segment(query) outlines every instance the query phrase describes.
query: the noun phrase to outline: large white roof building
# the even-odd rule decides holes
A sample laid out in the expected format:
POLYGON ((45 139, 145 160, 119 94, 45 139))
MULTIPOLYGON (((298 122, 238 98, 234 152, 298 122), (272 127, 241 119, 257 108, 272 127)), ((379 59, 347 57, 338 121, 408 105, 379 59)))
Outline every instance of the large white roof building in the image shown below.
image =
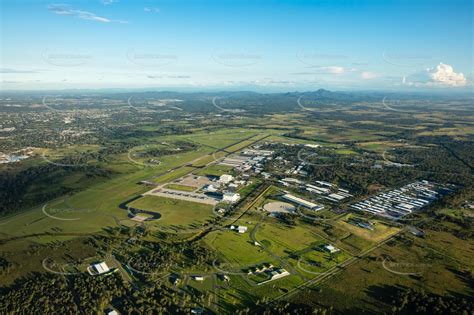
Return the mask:
POLYGON ((223 201, 226 202, 233 203, 237 202, 240 198, 240 194, 236 193, 227 192, 229 193, 223 193, 223 201))
POLYGON ((90 275, 98 275, 106 273, 110 271, 110 269, 105 262, 100 262, 102 263, 99 263, 89 266, 87 269, 90 275))
POLYGON ((289 201, 305 207, 315 211, 322 210, 320 209, 324 208, 323 206, 303 199, 290 194, 286 194, 282 196, 282 198, 289 201))
POLYGON ((221 183, 226 184, 232 181, 233 180, 233 176, 228 174, 224 174, 220 176, 219 181, 221 183))

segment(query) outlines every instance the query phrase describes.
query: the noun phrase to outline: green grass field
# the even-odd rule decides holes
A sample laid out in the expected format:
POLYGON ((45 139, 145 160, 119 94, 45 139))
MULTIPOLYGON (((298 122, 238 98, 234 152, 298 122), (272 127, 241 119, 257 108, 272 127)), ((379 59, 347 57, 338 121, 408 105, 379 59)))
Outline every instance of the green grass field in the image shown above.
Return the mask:
POLYGON ((352 224, 348 223, 349 218, 354 217, 358 217, 352 214, 348 214, 336 221, 335 225, 342 228, 359 237, 372 242, 379 242, 391 236, 399 231, 400 229, 395 227, 389 226, 383 223, 382 221, 374 220, 371 221, 374 229, 370 230, 356 226, 352 224))
POLYGON ((204 204, 187 201, 147 195, 141 198, 136 200, 129 204, 129 206, 144 210, 147 210, 160 213, 161 217, 158 221, 153 221, 153 225, 165 226, 177 228, 181 227, 185 228, 194 227, 198 227, 203 224, 206 220, 211 218, 213 213, 212 210, 212 206, 204 204))
POLYGON ((414 243, 410 246, 397 241, 389 245, 387 244, 377 249, 368 256, 349 266, 328 281, 318 286, 321 290, 307 290, 292 298, 294 302, 311 300, 317 298, 318 303, 326 306, 337 305, 340 312, 348 312, 355 309, 364 309, 371 312, 390 311, 390 306, 385 302, 390 301, 392 293, 389 288, 402 286, 425 290, 437 294, 451 295, 470 291, 469 283, 458 276, 458 271, 461 266, 472 266, 472 259, 469 263, 468 257, 473 255, 472 248, 466 248, 466 242, 444 232, 427 230, 425 239, 413 238, 414 243), (418 277, 393 273, 383 267, 383 257, 389 257, 393 264, 387 264, 390 270, 408 273, 412 272, 419 273, 418 277))
POLYGON ((221 148, 232 145, 239 141, 252 136, 258 132, 257 131, 245 129, 235 128, 230 129, 223 129, 199 135, 200 134, 194 135, 190 138, 193 142, 198 143, 216 148, 221 148))
POLYGON ((197 189, 198 188, 190 186, 175 184, 171 183, 166 185, 165 188, 175 190, 191 192, 197 189))
POLYGON ((195 172, 196 175, 207 176, 205 175, 216 176, 220 176, 224 174, 230 174, 235 173, 232 171, 233 167, 229 166, 216 164, 212 164, 207 167, 202 169, 195 172))
MULTIPOLYGON (((48 214, 52 214, 55 218, 48 217, 43 211, 43 204, 31 208, 12 216, 0 218, 0 235, 7 238, 14 237, 33 238, 32 235, 48 233, 67 234, 64 238, 75 238, 74 234, 86 234, 102 232, 104 228, 114 228, 118 227, 114 217, 120 220, 128 220, 126 211, 119 208, 119 204, 150 189, 137 184, 143 180, 150 180, 160 183, 169 182, 193 171, 196 168, 183 166, 194 161, 199 162, 215 149, 203 145, 198 150, 164 157, 160 158, 161 164, 155 167, 148 167, 136 164, 130 161, 125 153, 110 156, 105 168, 118 173, 113 178, 97 180, 78 175, 74 175, 64 178, 66 182, 82 190, 70 196, 64 196, 49 202, 45 209, 48 214), (67 206, 63 201, 67 197, 67 206), (77 219, 75 220, 60 220, 62 219, 77 219), (177 169, 169 172, 173 168, 177 169)), ((225 146, 256 134, 256 131, 250 131, 242 129, 234 129, 230 130, 221 130, 212 134, 211 140, 208 132, 197 132, 192 138, 200 139, 206 145, 212 143, 214 139, 219 139, 215 146, 225 146)), ((174 135, 151 138, 149 142, 159 143, 165 141, 187 140, 189 135, 174 135)), ((85 145, 58 150, 59 155, 69 152, 80 152, 97 150, 98 146, 89 146, 85 145)), ((206 211, 205 219, 209 217, 210 212, 206 211)), ((42 190, 43 194, 48 188, 46 185, 42 190)), ((222 152, 216 155, 221 156, 222 152)))
POLYGON ((258 214, 247 213, 231 224, 236 225, 248 226, 248 232, 241 234, 227 229, 213 232, 208 234, 204 239, 205 244, 217 252, 220 258, 224 261, 228 263, 234 268, 244 268, 252 265, 270 260, 270 256, 259 246, 255 246, 250 237, 250 233, 257 223, 260 218, 258 214))
MULTIPOLYGON (((53 215, 59 219, 51 218, 44 214, 42 210, 43 204, 10 217, 0 218, 1 234, 8 237, 19 236, 25 237, 32 234, 56 231, 60 233, 97 233, 108 227, 117 227, 114 217, 123 220, 127 220, 127 212, 119 208, 120 204, 134 196, 141 194, 150 189, 137 184, 143 180, 152 180, 158 183, 164 183, 175 179, 191 172, 194 168, 181 166, 211 152, 211 148, 204 147, 199 151, 195 151, 164 157, 160 165, 152 168, 140 166, 129 161, 126 154, 117 155, 110 159, 111 163, 109 168, 125 172, 110 179, 97 182, 87 188, 72 195, 67 198, 67 205, 61 205, 64 201, 65 196, 49 202, 46 208, 46 212, 56 207, 64 211, 53 210, 53 215), (177 168, 175 171, 167 172, 170 168, 177 168), (76 220, 62 220, 60 218, 76 220), (79 211, 72 211, 79 208, 79 211)), ((155 139, 155 141, 167 141, 179 139, 183 137, 166 136, 155 139)), ((71 234, 69 238, 75 238, 71 234)))
POLYGON ((301 255, 300 258, 301 259, 300 263, 293 261, 291 261, 299 271, 303 272, 309 276, 324 272, 340 263, 341 263, 352 257, 351 255, 344 251, 340 251, 334 254, 330 254, 321 250, 319 249, 313 249, 301 255))
POLYGON ((271 251, 280 256, 287 256, 296 251, 304 249, 310 246, 314 243, 321 240, 307 227, 304 227, 299 225, 291 227, 278 223, 273 219, 268 219, 263 223, 262 223, 256 234, 256 238, 261 242, 268 245, 268 247, 271 251))

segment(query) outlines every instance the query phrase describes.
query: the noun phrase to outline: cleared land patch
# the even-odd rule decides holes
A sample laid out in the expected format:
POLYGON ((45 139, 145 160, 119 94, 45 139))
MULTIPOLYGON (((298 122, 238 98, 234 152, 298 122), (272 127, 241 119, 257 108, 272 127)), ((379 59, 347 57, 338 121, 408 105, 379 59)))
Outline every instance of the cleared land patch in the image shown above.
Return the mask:
POLYGON ((180 227, 196 227, 203 224, 208 219, 212 217, 212 206, 200 203, 191 202, 182 200, 173 199, 156 196, 145 196, 136 200, 129 204, 130 207, 156 212, 161 214, 161 219, 152 224, 167 226, 180 227))
POLYGON ((373 230, 366 229, 352 224, 348 221, 353 215, 349 214, 334 223, 344 229, 357 236, 370 241, 375 242, 379 242, 387 238, 396 233, 401 229, 389 226, 380 221, 373 220, 371 221, 373 230))
POLYGON ((232 171, 233 167, 224 165, 217 164, 213 164, 209 166, 196 172, 195 174, 198 175, 207 176, 205 175, 212 176, 220 176, 224 174, 228 173, 232 171))
POLYGON ((274 202, 270 202, 264 205, 264 210, 273 213, 273 212, 284 213, 294 213, 296 209, 296 207, 289 203, 276 201, 274 202))
POLYGON ((194 187, 185 185, 174 184, 172 183, 165 186, 165 188, 169 189, 182 191, 186 191, 190 192, 195 190, 198 188, 194 187))
POLYGON ((313 245, 313 243, 319 240, 316 235, 307 228, 299 226, 288 227, 281 224, 267 221, 261 225, 256 234, 257 240, 269 248, 271 251, 280 256, 286 256, 296 251, 302 250, 313 245))

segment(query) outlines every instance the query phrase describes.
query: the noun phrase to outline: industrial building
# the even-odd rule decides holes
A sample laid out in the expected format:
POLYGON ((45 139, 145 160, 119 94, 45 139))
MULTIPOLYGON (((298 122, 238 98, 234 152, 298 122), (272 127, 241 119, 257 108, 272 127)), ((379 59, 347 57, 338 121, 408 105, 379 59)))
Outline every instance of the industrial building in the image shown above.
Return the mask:
POLYGON ((324 206, 308 201, 290 194, 286 194, 281 197, 286 200, 296 204, 307 208, 314 211, 318 211, 324 208, 324 206))

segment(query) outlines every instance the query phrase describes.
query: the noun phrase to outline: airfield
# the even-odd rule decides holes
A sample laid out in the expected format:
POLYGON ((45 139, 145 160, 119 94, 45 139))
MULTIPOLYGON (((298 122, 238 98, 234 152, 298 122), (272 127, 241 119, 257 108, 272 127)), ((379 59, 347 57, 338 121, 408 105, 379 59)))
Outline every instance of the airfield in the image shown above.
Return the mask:
MULTIPOLYGON (((171 290, 187 295, 190 287, 211 297, 199 305, 216 313, 231 313, 237 309, 251 306, 263 298, 273 301, 298 299, 303 294, 329 294, 310 291, 316 286, 324 286, 338 278, 338 290, 351 285, 345 276, 348 270, 370 264, 375 278, 384 272, 379 260, 386 255, 401 257, 407 253, 398 237, 407 233, 407 226, 364 212, 335 211, 353 201, 353 195, 340 202, 328 196, 342 196, 340 186, 318 196, 311 187, 325 188, 313 182, 304 195, 298 193, 296 187, 305 185, 287 179, 302 174, 297 165, 311 161, 297 161, 290 175, 283 166, 277 178, 276 173, 255 172, 259 163, 276 165, 280 162, 274 158, 251 164, 253 151, 258 152, 260 146, 277 147, 286 146, 306 150, 312 146, 321 145, 340 157, 356 160, 364 155, 355 149, 329 143, 284 137, 282 130, 269 128, 261 129, 225 128, 212 131, 199 131, 190 135, 162 136, 150 139, 150 145, 138 145, 127 152, 115 155, 107 161, 107 167, 122 174, 109 179, 97 182, 76 193, 66 195, 13 216, 0 218, 0 244, 3 252, 25 272, 48 272, 48 269, 68 274, 83 273, 86 262, 103 260, 115 267, 124 280, 137 286, 156 277, 179 279, 168 283, 171 290), (191 261, 173 262, 169 267, 153 266, 143 269, 143 264, 123 253, 138 253, 142 248, 133 244, 138 240, 154 243, 162 242, 172 245, 193 241, 213 253, 206 263, 195 264, 191 261), (226 203, 206 190, 210 185, 218 186, 219 176, 231 174, 237 183, 232 191, 241 197, 234 203, 226 203), (157 163, 137 153, 149 148, 172 147, 175 142, 193 143, 193 150, 162 156, 157 163), (311 209, 284 199, 290 193, 324 206, 319 210, 311 209), (82 240, 99 237, 114 238, 109 247, 98 250, 82 240), (85 261, 79 266, 72 266, 66 256, 68 252, 72 257, 85 261), (35 251, 32 259, 27 259, 34 244, 42 244, 48 246, 35 251), (293 223, 280 220, 279 214, 291 216, 293 223), (231 226, 247 228, 241 234, 231 226), (370 229, 353 223, 368 222, 370 229)), ((354 145, 377 156, 380 162, 386 149, 394 147, 394 143, 379 141, 375 136, 368 143, 354 145)), ((11 284, 15 277, 13 273, 2 278, 2 285, 11 284)), ((433 232, 430 245, 440 250, 434 239, 440 235, 433 232)), ((305 135, 320 132, 318 128, 307 128, 305 135)), ((336 136, 361 138, 359 133, 336 136)), ((230 191, 228 184, 220 184, 230 191)), ((455 240, 451 240, 452 246, 457 246, 455 240)))
MULTIPOLYGON (((326 228, 300 217, 301 223, 294 227, 282 225, 275 217, 269 216, 269 212, 296 212, 296 207, 278 200, 274 195, 281 191, 275 185, 266 186, 256 178, 252 180, 260 185, 261 192, 251 200, 243 199, 240 208, 230 216, 224 216, 216 211, 219 201, 202 194, 203 187, 213 183, 207 176, 215 177, 230 172, 233 168, 221 162, 228 156, 272 137, 278 142, 278 135, 234 129, 232 133, 220 132, 212 134, 194 135, 191 140, 199 146, 197 150, 163 159, 158 165, 147 165, 135 157, 130 163, 138 169, 131 173, 93 187, 73 195, 60 198, 11 218, 2 219, 2 247, 26 248, 33 243, 48 243, 55 239, 72 240, 98 233, 106 234, 118 228, 118 231, 141 226, 150 233, 156 232, 168 234, 167 238, 177 242, 205 232, 201 242, 214 251, 215 255, 211 268, 173 268, 172 273, 182 279, 178 287, 189 285, 213 290, 215 295, 230 304, 246 301, 243 291, 251 290, 258 296, 278 299, 309 284, 323 279, 338 271, 339 266, 352 263, 400 232, 400 228, 387 226, 382 223, 369 235, 351 226, 347 228, 344 223, 345 216, 338 216, 324 222, 335 230, 337 234, 327 234, 326 228), (255 273, 263 265, 274 266, 287 272, 280 279, 272 280, 264 273, 255 273), (240 225, 248 227, 248 233, 238 233, 229 229, 228 225, 240 225), (332 244, 341 250, 334 254, 323 251, 324 244, 332 244), (224 275, 228 278, 225 285, 218 285, 218 279, 224 275), (203 283, 193 280, 198 274, 204 278, 203 283), (142 210, 131 214, 130 209, 142 210)), ((31 271, 40 270, 39 266, 49 263, 50 257, 41 257, 41 253, 24 268, 31 271)), ((127 262, 119 262, 121 272, 132 280, 137 274, 136 268, 127 268, 127 262)), ((243 186, 240 190, 244 198, 248 189, 243 186)), ((171 141, 170 137, 155 141, 171 141)), ((121 160, 129 160, 127 153, 121 160)), ((121 250, 119 245, 111 253, 121 250)), ((69 270, 66 263, 61 270, 69 270)), ((214 302, 208 307, 216 307, 214 302)))

